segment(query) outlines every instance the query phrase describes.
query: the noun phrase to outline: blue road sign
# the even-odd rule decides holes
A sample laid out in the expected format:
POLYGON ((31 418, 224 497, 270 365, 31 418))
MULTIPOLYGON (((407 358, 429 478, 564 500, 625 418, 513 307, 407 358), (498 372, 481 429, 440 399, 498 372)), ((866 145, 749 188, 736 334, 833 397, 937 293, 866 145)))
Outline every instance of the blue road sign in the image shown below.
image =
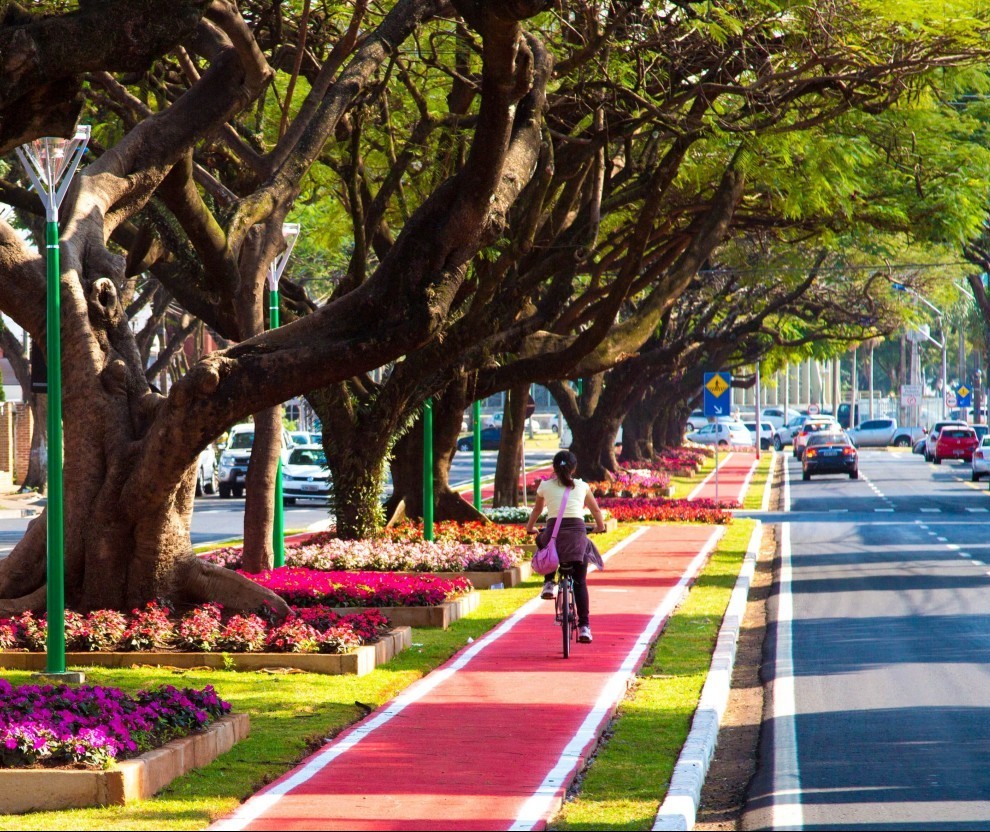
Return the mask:
POLYGON ((956 389, 956 406, 960 408, 968 408, 972 407, 972 391, 966 384, 961 384, 956 389))
POLYGON ((729 415, 731 408, 731 375, 726 372, 704 373, 704 416, 713 417, 729 415))

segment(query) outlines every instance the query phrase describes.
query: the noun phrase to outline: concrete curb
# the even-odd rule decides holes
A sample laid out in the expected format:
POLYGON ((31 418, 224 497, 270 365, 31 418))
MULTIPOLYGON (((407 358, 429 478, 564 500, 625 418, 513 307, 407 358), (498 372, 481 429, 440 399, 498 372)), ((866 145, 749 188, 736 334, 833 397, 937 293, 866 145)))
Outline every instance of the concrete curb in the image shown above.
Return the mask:
POLYGON ((718 636, 709 671, 689 733, 673 772, 667 794, 658 812, 652 829, 656 832, 693 829, 704 783, 717 742, 719 727, 728 701, 738 639, 762 537, 762 523, 757 521, 736 583, 730 598, 718 636))

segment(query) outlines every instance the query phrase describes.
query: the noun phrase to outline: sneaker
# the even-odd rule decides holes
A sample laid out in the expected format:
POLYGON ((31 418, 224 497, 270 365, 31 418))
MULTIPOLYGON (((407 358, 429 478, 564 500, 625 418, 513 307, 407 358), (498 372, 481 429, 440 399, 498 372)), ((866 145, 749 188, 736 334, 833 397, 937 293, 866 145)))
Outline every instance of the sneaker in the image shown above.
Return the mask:
POLYGON ((553 600, 555 597, 557 588, 555 583, 551 581, 546 581, 541 592, 541 598, 545 600, 553 600))
POLYGON ((588 626, 581 626, 578 631, 578 642, 581 643, 587 644, 591 643, 593 639, 590 627, 588 626))

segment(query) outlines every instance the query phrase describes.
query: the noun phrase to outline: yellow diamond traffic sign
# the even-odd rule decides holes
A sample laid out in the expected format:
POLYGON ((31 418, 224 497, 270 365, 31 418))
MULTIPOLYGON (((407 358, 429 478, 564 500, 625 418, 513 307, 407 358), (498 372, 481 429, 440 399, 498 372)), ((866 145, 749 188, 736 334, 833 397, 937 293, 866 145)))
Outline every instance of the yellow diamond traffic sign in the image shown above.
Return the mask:
POLYGON ((712 395, 716 398, 720 398, 730 386, 725 380, 723 376, 715 373, 705 386, 712 395))
POLYGON ((969 395, 970 391, 965 385, 960 385, 962 386, 958 387, 956 392, 958 396, 964 398, 969 395))

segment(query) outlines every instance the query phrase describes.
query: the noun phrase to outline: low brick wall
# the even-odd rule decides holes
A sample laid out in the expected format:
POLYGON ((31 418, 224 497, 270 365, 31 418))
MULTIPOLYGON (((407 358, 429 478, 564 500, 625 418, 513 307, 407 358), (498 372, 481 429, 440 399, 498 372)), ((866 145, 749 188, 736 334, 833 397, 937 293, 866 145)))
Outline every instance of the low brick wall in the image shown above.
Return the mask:
POLYGON ((203 732, 172 741, 161 748, 146 753, 134 759, 122 761, 110 770, 86 771, 82 770, 39 769, 0 770, 0 813, 16 814, 34 811, 47 811, 107 805, 120 805, 149 798, 180 776, 195 768, 206 766, 250 734, 250 724, 247 714, 230 714, 220 719, 203 732))

